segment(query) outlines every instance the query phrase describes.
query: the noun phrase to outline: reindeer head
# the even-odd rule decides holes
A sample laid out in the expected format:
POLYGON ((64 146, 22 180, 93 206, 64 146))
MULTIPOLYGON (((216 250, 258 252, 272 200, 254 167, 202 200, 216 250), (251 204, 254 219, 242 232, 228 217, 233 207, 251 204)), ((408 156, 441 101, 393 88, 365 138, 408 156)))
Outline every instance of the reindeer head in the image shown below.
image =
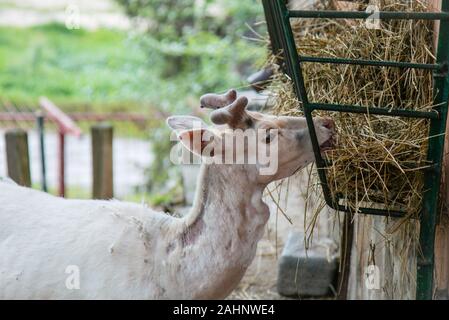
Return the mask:
MULTIPOLYGON (((313 162, 314 158, 310 137, 305 117, 275 116, 245 110, 249 100, 243 96, 238 97, 234 89, 222 95, 208 94, 201 97, 201 106, 212 109, 210 119, 215 125, 209 127, 198 118, 189 116, 175 116, 167 119, 168 125, 174 130, 178 130, 178 138, 186 148, 196 154, 201 155, 205 161, 228 164, 240 164, 247 165, 249 169, 258 169, 257 180, 261 183, 268 183, 272 181, 290 176, 298 170, 313 162)), ((319 143, 323 152, 332 147, 335 130, 333 121, 328 118, 314 118, 315 129, 319 143)))

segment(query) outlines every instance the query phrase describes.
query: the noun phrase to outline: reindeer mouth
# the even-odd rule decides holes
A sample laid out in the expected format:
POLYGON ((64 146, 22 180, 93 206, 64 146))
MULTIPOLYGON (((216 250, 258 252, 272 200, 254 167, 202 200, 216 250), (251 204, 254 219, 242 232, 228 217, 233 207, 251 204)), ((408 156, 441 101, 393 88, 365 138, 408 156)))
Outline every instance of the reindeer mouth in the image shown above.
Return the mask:
POLYGON ((326 151, 331 150, 334 148, 335 144, 334 138, 332 135, 331 137, 320 145, 320 150, 322 153, 326 151))
POLYGON ((335 125, 334 121, 330 118, 326 118, 328 117, 322 119, 322 126, 328 130, 329 130, 330 136, 327 140, 320 144, 320 149, 321 153, 332 149, 335 145, 334 136, 335 138, 335 125))

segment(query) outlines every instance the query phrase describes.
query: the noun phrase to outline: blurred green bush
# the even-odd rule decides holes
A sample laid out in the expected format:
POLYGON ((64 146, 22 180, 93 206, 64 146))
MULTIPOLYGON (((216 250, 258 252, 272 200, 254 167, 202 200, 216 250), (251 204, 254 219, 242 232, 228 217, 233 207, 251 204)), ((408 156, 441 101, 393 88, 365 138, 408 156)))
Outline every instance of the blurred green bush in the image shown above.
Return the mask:
MULTIPOLYGON (((222 92, 231 87, 241 87, 246 85, 244 79, 255 70, 257 65, 262 65, 265 57, 265 47, 258 33, 265 37, 265 29, 262 6, 259 0, 223 0, 115 0, 124 7, 127 14, 135 19, 139 25, 145 25, 145 32, 138 36, 141 45, 148 54, 148 60, 154 66, 158 66, 151 72, 157 72, 159 84, 148 84, 150 90, 154 93, 155 104, 160 106, 172 114, 190 114, 193 108, 198 106, 198 97, 205 92, 222 92), (151 90, 154 85, 159 89, 151 90), (257 39, 253 42, 250 38, 257 39)), ((171 145, 168 140, 169 132, 165 125, 153 130, 151 134, 155 156, 155 161, 148 170, 148 186, 150 190, 164 190, 163 186, 174 168, 168 160, 168 156, 171 145)))

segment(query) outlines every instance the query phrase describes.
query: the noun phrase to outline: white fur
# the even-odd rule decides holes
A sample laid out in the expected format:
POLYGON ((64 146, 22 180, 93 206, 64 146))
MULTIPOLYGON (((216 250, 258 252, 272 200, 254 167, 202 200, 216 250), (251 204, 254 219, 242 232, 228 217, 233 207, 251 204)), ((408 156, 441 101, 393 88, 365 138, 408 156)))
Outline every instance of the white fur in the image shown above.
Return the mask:
MULTIPOLYGON (((262 200, 263 189, 271 181, 290 175, 300 166, 304 166, 312 160, 310 144, 306 148, 300 144, 304 140, 284 133, 285 155, 282 155, 279 174, 269 178, 259 176, 255 165, 203 165, 199 176, 195 203, 189 214, 182 218, 175 218, 137 204, 115 201, 79 200, 67 200, 0 180, 0 299, 207 299, 224 298, 235 288, 255 255, 257 243, 262 236, 269 212, 262 200), (66 273, 67 266, 78 266, 80 273, 80 289, 70 289, 66 288, 66 280, 72 275, 66 273)), ((332 135, 321 128, 320 138, 323 142, 332 135)), ((297 130, 304 130, 303 124, 297 130)))
POLYGON ((180 219, 153 211, 140 205, 116 201, 70 200, 62 199, 35 190, 0 182, 1 223, 0 228, 0 299, 94 299, 219 298, 225 297, 239 281, 254 255, 257 242, 262 234, 263 226, 268 216, 268 210, 261 200, 262 189, 237 182, 233 185, 234 192, 225 187, 220 194, 207 192, 210 185, 235 177, 235 167, 226 175, 217 174, 204 177, 211 168, 203 166, 200 189, 195 207, 189 215, 180 219), (68 290, 64 284, 69 275, 64 272, 69 265, 78 266, 80 271, 80 290, 68 290), (225 207, 219 202, 214 202, 210 199, 217 196, 231 205, 225 207), (201 231, 195 230, 195 223, 203 223, 201 231), (240 232, 239 227, 243 222, 246 226, 240 232))

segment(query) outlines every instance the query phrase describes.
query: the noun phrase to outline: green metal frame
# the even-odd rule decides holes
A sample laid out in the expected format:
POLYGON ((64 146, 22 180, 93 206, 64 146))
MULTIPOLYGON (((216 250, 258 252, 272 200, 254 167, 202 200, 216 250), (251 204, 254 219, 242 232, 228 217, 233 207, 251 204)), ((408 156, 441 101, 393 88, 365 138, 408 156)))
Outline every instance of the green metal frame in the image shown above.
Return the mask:
MULTIPOLYGON (((418 258, 417 291, 417 299, 432 299, 434 259, 434 241, 437 216, 441 170, 441 165, 443 154, 448 102, 449 88, 448 68, 449 64, 449 0, 442 0, 442 12, 379 12, 379 19, 436 20, 440 20, 440 26, 436 64, 423 64, 389 61, 380 61, 302 56, 298 54, 290 22, 294 18, 366 19, 371 13, 360 11, 326 11, 304 10, 288 10, 285 0, 262 0, 273 51, 277 54, 281 51, 284 57, 285 71, 293 81, 295 93, 302 104, 311 137, 318 173, 322 187, 325 200, 328 205, 336 210, 349 212, 349 209, 331 196, 325 171, 328 164, 326 160, 322 158, 312 118, 312 111, 317 110, 324 110, 342 112, 429 119, 430 125, 427 159, 430 165, 425 168, 424 194, 420 217, 420 245, 421 253, 418 258), (364 106, 315 103, 309 101, 306 90, 301 67, 302 63, 325 63, 424 69, 433 71, 435 97, 433 110, 428 112, 399 109, 376 108, 364 106)), ((407 212, 393 210, 370 208, 360 208, 358 213, 396 217, 403 217, 407 212)))

